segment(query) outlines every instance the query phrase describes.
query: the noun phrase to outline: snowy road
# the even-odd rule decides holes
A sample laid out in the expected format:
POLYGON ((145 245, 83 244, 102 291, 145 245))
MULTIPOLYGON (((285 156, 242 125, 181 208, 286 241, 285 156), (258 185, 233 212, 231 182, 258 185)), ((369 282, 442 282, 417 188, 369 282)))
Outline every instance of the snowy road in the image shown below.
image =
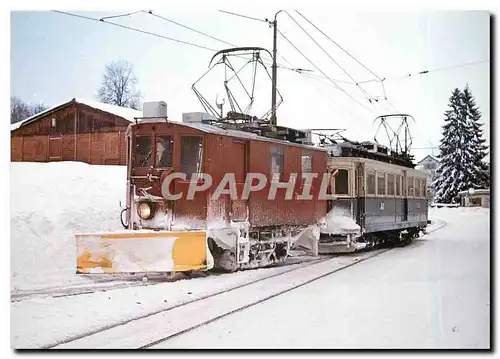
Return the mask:
POLYGON ((410 247, 398 248, 382 254, 375 259, 363 262, 252 307, 157 344, 151 348, 490 348, 490 278, 489 211, 481 208, 465 209, 436 209, 436 216, 446 221, 448 225, 420 240, 410 247))

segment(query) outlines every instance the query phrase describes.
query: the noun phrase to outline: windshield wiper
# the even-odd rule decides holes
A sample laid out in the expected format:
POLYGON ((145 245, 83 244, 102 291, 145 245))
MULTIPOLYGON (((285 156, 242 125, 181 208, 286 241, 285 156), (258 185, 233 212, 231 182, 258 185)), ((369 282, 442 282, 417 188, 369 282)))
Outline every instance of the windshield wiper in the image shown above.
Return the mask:
POLYGON ((147 162, 152 153, 152 149, 151 149, 145 159, 142 163, 140 167, 144 167, 144 166, 147 162))

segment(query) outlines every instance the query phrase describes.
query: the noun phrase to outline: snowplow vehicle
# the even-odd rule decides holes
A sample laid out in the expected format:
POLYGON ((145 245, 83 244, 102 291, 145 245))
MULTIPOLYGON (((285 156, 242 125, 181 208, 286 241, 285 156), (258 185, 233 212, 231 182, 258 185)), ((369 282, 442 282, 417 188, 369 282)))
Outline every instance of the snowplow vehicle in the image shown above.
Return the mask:
POLYGON ((242 115, 238 124, 238 114, 228 113, 233 121, 212 121, 196 113, 186 115, 182 122, 170 122, 160 116, 132 123, 126 131, 127 151, 126 205, 121 214, 125 230, 113 233, 76 234, 77 258, 77 273, 137 273, 222 270, 226 271, 267 266, 285 262, 294 248, 301 248, 311 255, 353 252, 382 243, 407 243, 427 226, 427 207, 425 173, 415 170, 411 161, 372 143, 334 142, 318 146, 312 144, 309 132, 254 121, 242 115))

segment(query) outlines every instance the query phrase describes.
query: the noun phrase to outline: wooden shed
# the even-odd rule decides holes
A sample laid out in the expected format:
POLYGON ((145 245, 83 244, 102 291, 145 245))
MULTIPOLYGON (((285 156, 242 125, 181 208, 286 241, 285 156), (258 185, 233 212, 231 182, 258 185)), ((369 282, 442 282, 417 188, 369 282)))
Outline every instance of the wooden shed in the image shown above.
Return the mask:
POLYGON ((45 162, 56 161, 79 161, 99 165, 126 165, 126 154, 125 131, 134 118, 142 116, 142 112, 127 108, 91 101, 74 98, 68 102, 57 105, 11 126, 11 161, 45 162))

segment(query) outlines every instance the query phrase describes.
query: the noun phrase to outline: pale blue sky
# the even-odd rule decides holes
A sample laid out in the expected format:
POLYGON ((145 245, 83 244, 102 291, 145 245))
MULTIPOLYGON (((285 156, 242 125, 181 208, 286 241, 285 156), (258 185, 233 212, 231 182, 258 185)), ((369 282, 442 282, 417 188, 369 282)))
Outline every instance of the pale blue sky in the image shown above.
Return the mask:
MULTIPOLYGON (((311 10, 305 7, 298 10, 380 76, 388 78, 385 85, 389 100, 399 111, 412 114, 418 122, 413 126, 414 147, 427 147, 439 144, 443 116, 451 91, 456 87, 463 88, 468 82, 483 114, 486 134, 489 140, 490 64, 486 63, 436 72, 410 78, 390 79, 395 75, 434 69, 489 59, 489 14, 485 12, 370 13, 334 12, 317 7, 311 10)), ((77 97, 93 99, 100 82, 105 64, 115 60, 127 60, 133 64, 144 100, 165 100, 169 107, 169 115, 172 120, 180 120, 182 112, 201 111, 201 106, 191 90, 191 84, 206 71, 212 52, 133 32, 105 24, 49 12, 13 12, 11 16, 11 93, 29 102, 42 102, 51 105, 77 97)), ((347 137, 360 140, 373 138, 375 128, 370 125, 376 116, 389 111, 388 103, 370 106, 355 86, 348 85, 344 88, 372 109, 368 112, 323 78, 323 83, 282 69, 279 73, 278 84, 285 101, 278 111, 278 123, 296 128, 335 127, 347 128, 347 137)), ((158 9, 156 13, 239 46, 260 46, 271 49, 271 29, 265 24, 228 15, 212 10, 188 11, 158 9)), ((149 15, 142 13, 113 21, 216 49, 230 47, 149 15)), ((279 14, 279 29, 333 79, 350 80, 301 31, 286 14, 279 14)), ((316 32, 309 31, 357 81, 372 79, 371 75, 316 32)), ((313 69, 312 65, 280 37, 278 51, 295 67, 313 69)), ((271 17, 276 10, 256 7, 251 10, 225 9, 260 18, 271 17)), ((210 100, 214 100, 221 78, 215 75, 203 85, 210 100)), ((270 83, 262 82, 258 88, 261 101, 269 101, 270 83)), ((372 83, 364 88, 373 95, 382 95, 380 84, 372 83)), ((96 18, 117 14, 113 13, 79 13, 96 18)), ((414 150, 416 157, 421 158, 432 150, 414 150)), ((288 10, 297 19, 301 19, 294 11, 288 10)))

